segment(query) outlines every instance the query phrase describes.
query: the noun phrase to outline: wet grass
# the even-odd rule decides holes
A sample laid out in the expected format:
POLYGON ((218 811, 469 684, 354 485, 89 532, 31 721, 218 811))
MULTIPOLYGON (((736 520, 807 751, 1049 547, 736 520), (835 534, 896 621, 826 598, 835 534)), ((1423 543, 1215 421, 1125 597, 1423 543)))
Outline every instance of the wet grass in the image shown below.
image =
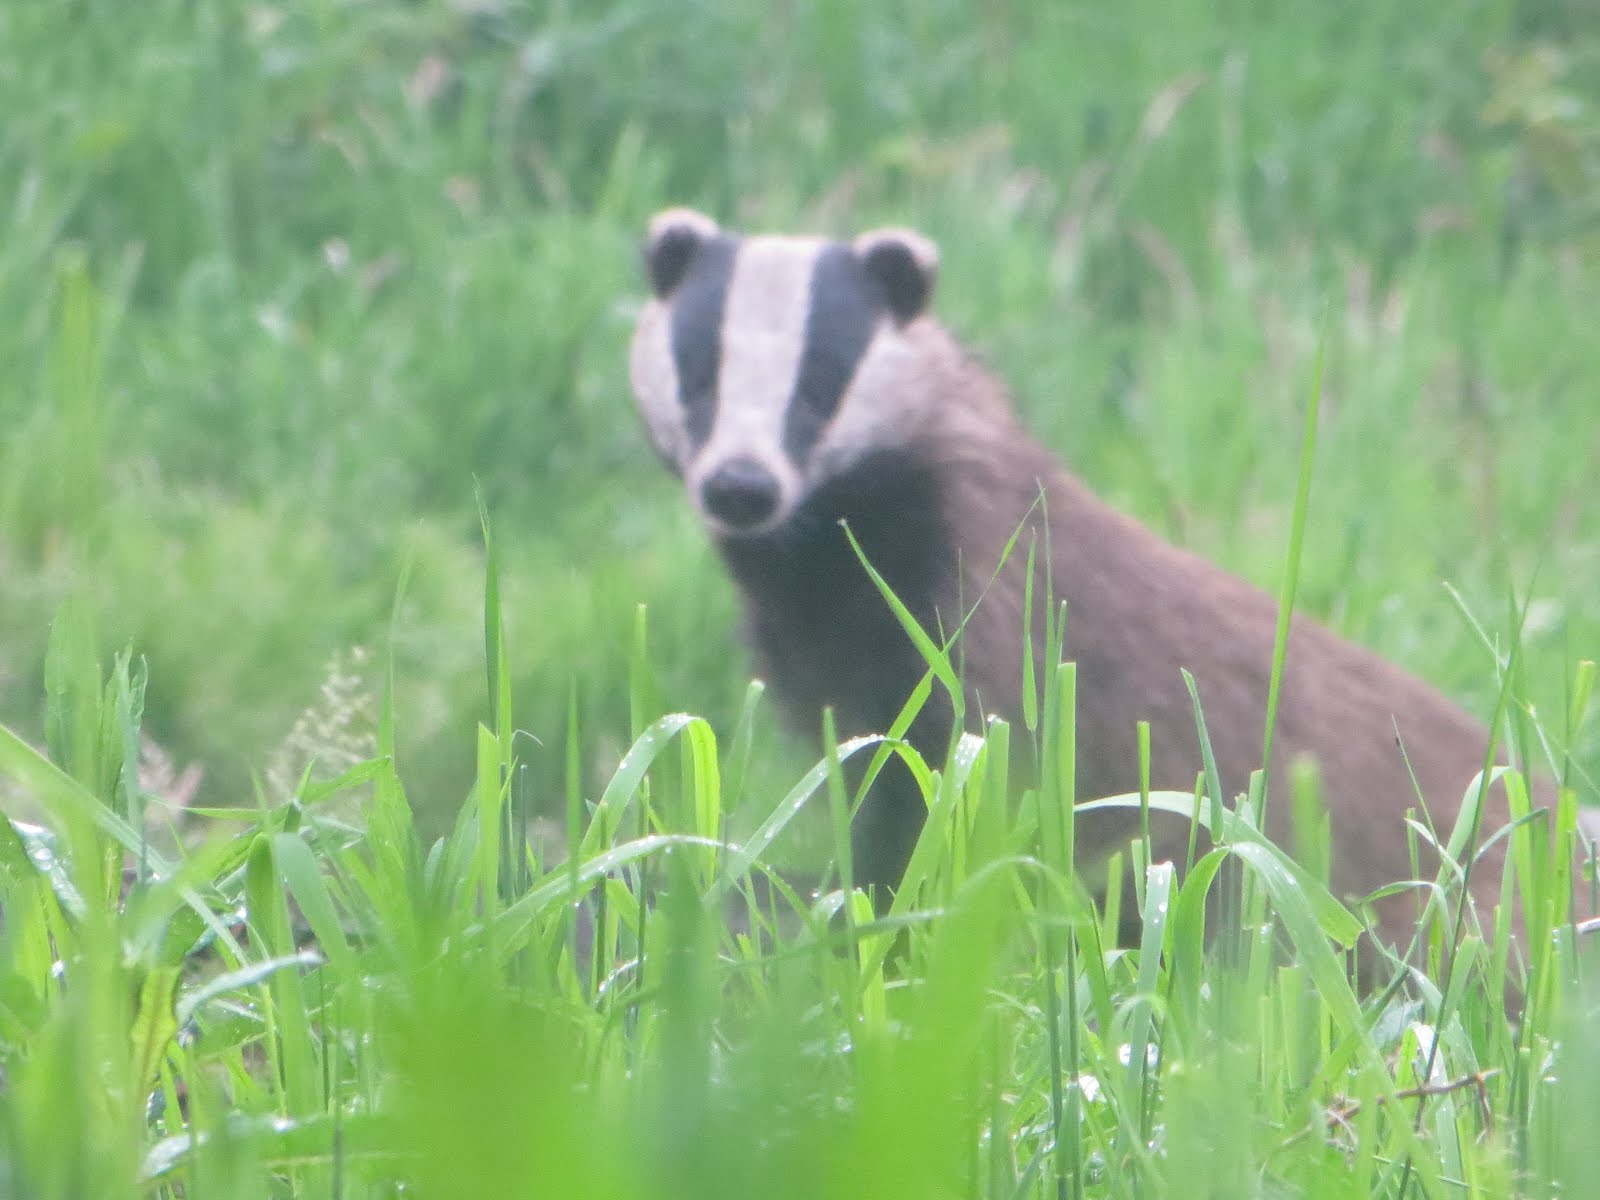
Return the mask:
POLYGON ((1300 546, 1298 604, 1492 716, 1508 672, 1581 803, 1595 800, 1600 737, 1579 664, 1600 650, 1600 343, 1594 338, 1599 54, 1579 4, 1127 5, 479 5, 151 0, 134 10, 0 5, 0 721, 0 792, 17 823, 0 832, 1 1191, 40 1197, 600 1194, 1542 1196, 1584 1194, 1600 1044, 1565 933, 1529 964, 1534 1001, 1518 1026, 1500 1008, 1505 946, 1431 957, 1402 994, 1358 998, 1343 980, 1351 917, 1236 825, 1226 837, 1279 927, 1222 956, 1204 949, 1197 885, 1136 862, 1147 943, 1115 952, 1065 869, 1071 798, 1036 787, 1004 821, 1006 738, 1070 745, 1070 719, 967 742, 928 779, 935 819, 924 879, 885 926, 837 892, 779 897, 746 939, 720 913, 772 866, 825 859, 844 798, 828 754, 780 738, 734 644, 732 599, 693 520, 636 429, 623 366, 646 216, 685 201, 752 228, 919 226, 943 248, 938 312, 1008 379, 1031 426, 1114 503, 1262 585, 1278 587, 1291 531, 1313 354, 1325 354, 1314 488, 1300 546), (190 811, 182 848, 159 837, 174 797, 190 811), (494 518, 495 555, 485 556, 478 497, 494 518))

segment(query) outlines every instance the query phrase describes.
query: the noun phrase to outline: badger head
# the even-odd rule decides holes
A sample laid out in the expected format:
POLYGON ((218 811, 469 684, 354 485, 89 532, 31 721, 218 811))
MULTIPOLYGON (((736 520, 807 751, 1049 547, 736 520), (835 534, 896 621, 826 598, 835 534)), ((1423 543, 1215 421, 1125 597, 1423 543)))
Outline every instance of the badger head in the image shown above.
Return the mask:
POLYGON ((656 216, 649 228, 644 261, 653 296, 639 317, 631 353, 631 376, 637 402, 658 454, 683 478, 693 502, 715 535, 756 537, 781 528, 819 487, 877 452, 893 449, 915 435, 939 391, 928 351, 934 323, 922 319, 936 278, 937 250, 929 240, 907 230, 870 231, 848 244, 818 238, 732 235, 698 212, 673 208, 656 216))

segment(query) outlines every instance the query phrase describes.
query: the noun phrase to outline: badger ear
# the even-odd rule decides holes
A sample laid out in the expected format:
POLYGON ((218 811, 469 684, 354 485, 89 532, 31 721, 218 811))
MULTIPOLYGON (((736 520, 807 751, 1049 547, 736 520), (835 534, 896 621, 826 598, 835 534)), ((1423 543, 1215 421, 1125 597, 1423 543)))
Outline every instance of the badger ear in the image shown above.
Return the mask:
POLYGON ((680 282, 699 247, 720 234, 720 228, 714 220, 692 209, 679 207, 661 211, 650 221, 645 248, 645 267, 652 289, 658 298, 665 298, 680 282))
POLYGON ((882 286, 891 311, 900 324, 906 324, 924 311, 932 294, 938 267, 938 248, 930 239, 908 229, 889 228, 862 233, 854 242, 853 249, 866 272, 882 286))

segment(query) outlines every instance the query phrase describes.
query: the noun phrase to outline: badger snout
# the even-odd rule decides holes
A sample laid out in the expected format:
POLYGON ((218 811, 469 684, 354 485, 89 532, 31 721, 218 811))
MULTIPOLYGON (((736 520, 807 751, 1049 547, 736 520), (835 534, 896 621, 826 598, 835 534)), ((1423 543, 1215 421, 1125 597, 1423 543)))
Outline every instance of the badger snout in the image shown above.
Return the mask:
POLYGON ((758 533, 771 520, 778 508, 782 493, 780 481, 769 469, 753 458, 739 457, 724 462, 705 478, 700 489, 701 504, 706 514, 729 533, 758 533))

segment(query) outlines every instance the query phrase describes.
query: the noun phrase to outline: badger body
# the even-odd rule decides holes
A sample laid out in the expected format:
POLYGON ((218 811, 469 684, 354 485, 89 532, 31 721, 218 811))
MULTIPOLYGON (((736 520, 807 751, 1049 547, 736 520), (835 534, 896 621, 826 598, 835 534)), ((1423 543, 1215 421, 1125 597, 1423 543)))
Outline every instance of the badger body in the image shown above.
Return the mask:
MULTIPOLYGON (((937 266, 934 246, 910 231, 882 230, 845 244, 810 238, 731 236, 702 214, 679 209, 660 214, 651 225, 645 259, 654 296, 640 314, 630 359, 635 396, 657 452, 683 480, 742 596, 760 670, 795 726, 815 737, 823 706, 832 706, 840 736, 886 731, 927 667, 863 568, 842 526, 925 630, 952 632, 977 601, 961 637, 968 713, 1021 716, 1027 553, 1001 554, 1015 532, 1037 539, 1055 600, 1067 604, 1064 656, 1078 664, 1077 785, 1082 799, 1138 790, 1137 722, 1150 722, 1152 786, 1191 790, 1202 760, 1183 668, 1196 678, 1221 779, 1228 795, 1244 790, 1260 761, 1278 608, 1271 596, 1166 541, 1098 499, 1022 429, 1001 386, 927 311, 937 266)), ((1307 756, 1319 765, 1331 822, 1333 890, 1352 898, 1416 874, 1403 817, 1422 798, 1436 827, 1447 835, 1490 745, 1486 727, 1426 684, 1305 618, 1292 621, 1270 775, 1269 833, 1290 847, 1289 764, 1307 756)), ((887 891, 898 883, 926 812, 909 772, 891 766, 875 785, 851 831, 856 881, 887 891)), ((931 762, 941 761, 952 732, 953 707, 937 696, 919 712, 907 738, 931 762)), ((1080 855, 1103 854, 1132 835, 1132 820, 1103 814, 1079 827, 1080 855)), ((1499 902, 1506 839, 1499 839, 1474 867, 1473 890, 1485 914, 1499 902)), ((1402 894, 1377 904, 1380 936, 1404 947, 1414 926, 1416 900, 1402 894)), ((1492 789, 1481 827, 1488 835, 1509 820, 1503 790, 1492 789)), ((1181 857, 1186 831, 1166 831, 1156 853, 1181 857)))

